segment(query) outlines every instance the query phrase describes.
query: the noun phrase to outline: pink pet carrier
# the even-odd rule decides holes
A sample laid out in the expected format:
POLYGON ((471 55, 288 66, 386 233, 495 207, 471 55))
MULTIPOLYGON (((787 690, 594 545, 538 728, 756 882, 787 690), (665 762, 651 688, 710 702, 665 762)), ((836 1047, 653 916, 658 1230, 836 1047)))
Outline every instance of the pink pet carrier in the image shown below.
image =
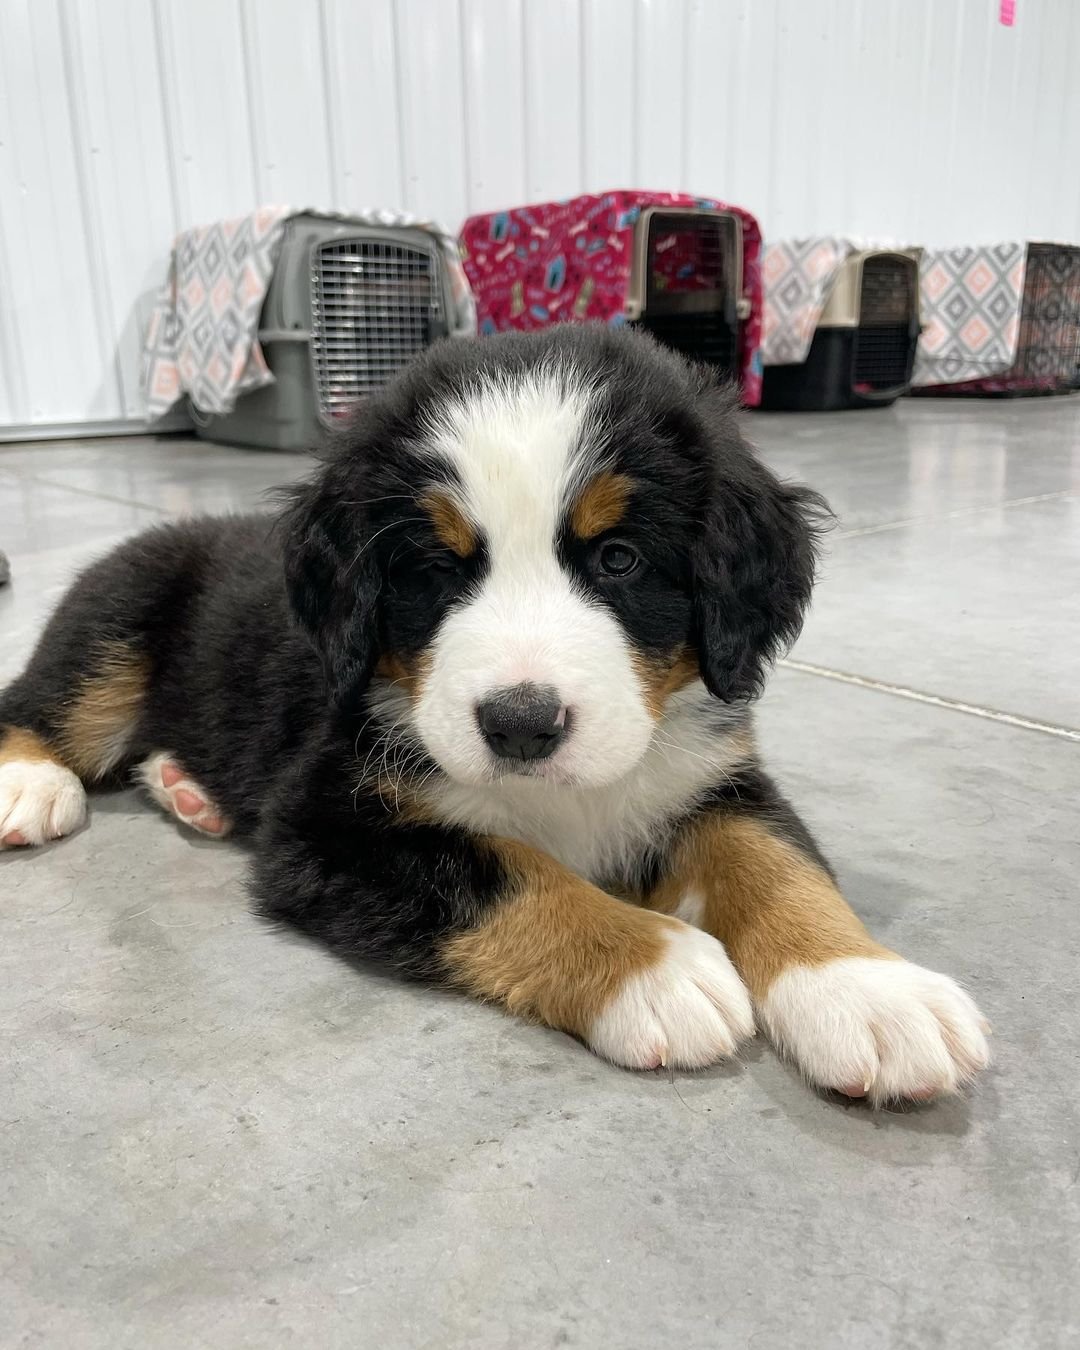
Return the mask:
POLYGON ((559 321, 593 321, 640 326, 670 348, 740 379, 745 403, 755 406, 760 400, 761 238, 757 220, 745 210, 715 200, 678 193, 615 191, 471 217, 461 229, 462 260, 476 299, 481 334, 510 329, 538 329, 559 321))

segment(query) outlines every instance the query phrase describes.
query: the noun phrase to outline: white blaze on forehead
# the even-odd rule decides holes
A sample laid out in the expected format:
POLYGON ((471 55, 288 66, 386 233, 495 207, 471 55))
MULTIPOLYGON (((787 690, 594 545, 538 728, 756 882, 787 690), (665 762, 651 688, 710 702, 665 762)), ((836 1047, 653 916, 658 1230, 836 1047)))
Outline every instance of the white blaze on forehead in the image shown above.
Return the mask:
POLYGON ((600 424, 588 387, 564 368, 550 366, 525 374, 490 378, 430 417, 423 430, 427 452, 452 467, 459 481, 445 486, 485 538, 488 560, 478 585, 447 613, 432 640, 430 673, 414 713, 414 724, 429 752, 458 782, 490 782, 493 760, 476 723, 475 707, 496 690, 528 681, 553 688, 572 721, 566 743, 547 763, 547 771, 577 782, 612 781, 641 758, 653 732, 625 630, 608 608, 589 596, 559 563, 556 544, 562 517, 582 485, 603 466, 600 424))
POLYGON ((561 516, 594 464, 597 428, 589 390, 567 370, 549 366, 519 377, 492 378, 471 388, 459 401, 442 408, 426 428, 426 448, 455 468, 462 484, 451 488, 461 507, 485 535, 493 568, 513 556, 552 556, 561 516))

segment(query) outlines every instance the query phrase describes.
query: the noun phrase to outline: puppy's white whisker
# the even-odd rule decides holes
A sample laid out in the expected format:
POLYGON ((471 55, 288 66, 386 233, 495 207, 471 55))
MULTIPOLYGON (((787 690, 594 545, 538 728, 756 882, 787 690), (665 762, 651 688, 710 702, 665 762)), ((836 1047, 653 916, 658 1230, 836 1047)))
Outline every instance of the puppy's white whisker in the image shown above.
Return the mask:
POLYGON ((369 537, 365 541, 354 557, 350 566, 354 566, 381 536, 390 530, 399 528, 406 524, 423 523, 424 517, 414 517, 406 519, 395 520, 382 527, 369 537))
POLYGON ((346 500, 341 504, 351 506, 363 506, 398 500, 415 500, 414 493, 403 493, 383 496, 361 500, 346 500))

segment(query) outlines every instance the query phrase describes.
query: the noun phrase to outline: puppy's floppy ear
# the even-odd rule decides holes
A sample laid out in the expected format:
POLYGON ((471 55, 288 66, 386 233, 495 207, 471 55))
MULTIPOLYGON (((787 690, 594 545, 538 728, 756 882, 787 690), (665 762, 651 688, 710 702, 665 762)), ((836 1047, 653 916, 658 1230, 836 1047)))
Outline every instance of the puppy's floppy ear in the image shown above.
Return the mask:
POLYGON ((822 497, 801 485, 783 483, 759 462, 729 425, 730 437, 725 437, 714 465, 709 516, 693 553, 695 634, 703 681, 714 696, 728 702, 752 697, 761 692, 768 664, 798 636, 814 582, 817 536, 832 517, 822 497))
POLYGON ((290 503, 283 516, 286 591, 295 617, 320 657, 328 694, 333 707, 348 711, 354 710, 371 677, 378 656, 381 574, 363 507, 346 501, 350 493, 337 483, 334 465, 315 481, 287 491, 290 503))

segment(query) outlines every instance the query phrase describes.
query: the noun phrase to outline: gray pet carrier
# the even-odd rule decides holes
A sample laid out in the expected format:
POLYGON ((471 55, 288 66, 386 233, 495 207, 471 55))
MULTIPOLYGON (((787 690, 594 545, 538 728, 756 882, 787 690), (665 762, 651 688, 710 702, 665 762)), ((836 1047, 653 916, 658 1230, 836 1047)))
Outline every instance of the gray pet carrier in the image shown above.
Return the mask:
POLYGON ((422 227, 386 226, 308 214, 288 220, 278 259, 262 310, 258 339, 275 383, 242 396, 231 413, 220 415, 191 410, 198 434, 208 440, 287 450, 319 447, 359 400, 380 387, 428 345, 452 331, 455 311, 447 265, 437 237, 422 227))

